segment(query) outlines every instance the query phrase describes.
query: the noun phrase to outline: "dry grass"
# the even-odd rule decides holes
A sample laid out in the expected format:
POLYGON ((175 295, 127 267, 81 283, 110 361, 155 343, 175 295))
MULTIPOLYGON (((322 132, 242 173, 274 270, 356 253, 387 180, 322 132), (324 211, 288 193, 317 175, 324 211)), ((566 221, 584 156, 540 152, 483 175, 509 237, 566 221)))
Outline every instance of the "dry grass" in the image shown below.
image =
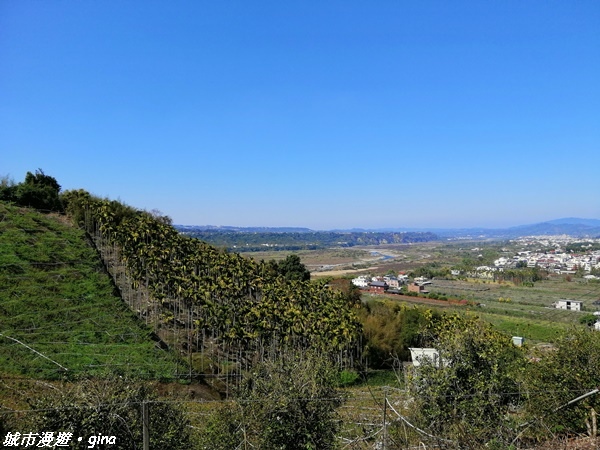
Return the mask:
POLYGON ((535 450, 597 450, 600 446, 600 438, 580 437, 577 438, 567 439, 556 439, 548 441, 535 447, 535 450))

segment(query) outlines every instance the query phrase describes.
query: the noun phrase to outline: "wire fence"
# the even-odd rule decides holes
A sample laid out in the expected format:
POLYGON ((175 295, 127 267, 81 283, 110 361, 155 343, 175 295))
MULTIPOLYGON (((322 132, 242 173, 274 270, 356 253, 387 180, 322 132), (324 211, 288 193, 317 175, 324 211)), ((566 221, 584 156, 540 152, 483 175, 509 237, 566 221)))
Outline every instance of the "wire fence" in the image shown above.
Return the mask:
MULTIPOLYGON (((361 386, 353 388, 341 390, 342 396, 327 398, 293 398, 291 402, 309 402, 321 403, 344 402, 337 410, 336 422, 339 429, 337 436, 339 448, 346 450, 362 450, 458 448, 457 443, 443 436, 439 436, 414 422, 414 401, 405 389, 393 386, 361 386)), ((196 431, 202 433, 210 417, 222 406, 270 401, 269 397, 249 399, 219 399, 183 398, 175 396, 153 400, 102 402, 70 405, 58 407, 30 408, 0 404, 0 422, 19 423, 14 420, 8 421, 7 418, 26 418, 33 415, 61 412, 63 416, 68 415, 73 411, 93 413, 104 408, 131 408, 141 411, 144 404, 148 406, 148 414, 152 415, 158 405, 167 405, 185 412, 190 427, 196 431)), ((8 388, 12 380, 14 389, 22 387, 24 381, 43 385, 38 391, 61 390, 60 385, 19 377, 10 377, 2 376, 0 380, 0 390, 8 388)), ((574 390, 570 392, 574 400, 560 406, 557 411, 599 391, 597 390, 582 394, 585 390, 574 390)), ((41 438, 43 432, 50 431, 58 432, 63 430, 36 430, 41 438)), ((24 430, 11 429, 5 431, 13 433, 24 430)), ((31 389, 24 389, 23 392, 31 393, 31 389)), ((0 440, 6 437, 0 435, 0 440)), ((547 436, 552 437, 550 431, 547 436)), ((104 434, 104 430, 98 429, 104 434)))

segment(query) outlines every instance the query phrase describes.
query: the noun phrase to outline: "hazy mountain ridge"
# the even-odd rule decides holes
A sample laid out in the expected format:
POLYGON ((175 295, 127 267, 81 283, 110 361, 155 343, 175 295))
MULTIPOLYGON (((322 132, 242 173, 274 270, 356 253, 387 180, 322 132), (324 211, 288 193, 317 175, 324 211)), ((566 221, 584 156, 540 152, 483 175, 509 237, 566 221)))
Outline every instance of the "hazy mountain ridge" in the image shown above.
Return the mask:
POLYGON ((268 232, 269 233, 304 233, 302 232, 310 233, 315 231, 305 227, 247 227, 225 226, 203 225, 173 225, 179 232, 197 232, 201 231, 208 232, 214 231, 215 232, 243 232, 247 233, 251 232, 262 233, 268 232))
POLYGON ((506 230, 507 232, 522 236, 523 235, 560 235, 565 234, 580 237, 595 237, 600 235, 600 224, 595 226, 587 224, 583 222, 575 223, 561 222, 560 219, 557 221, 545 222, 541 223, 510 228, 506 230))
MULTIPOLYGON (((395 227, 372 229, 357 228, 328 230, 329 232, 342 233, 358 233, 405 232, 433 232, 444 238, 455 237, 491 238, 512 238, 535 235, 568 235, 576 237, 600 237, 600 219, 570 218, 561 218, 543 222, 504 228, 485 228, 481 227, 467 228, 441 228, 395 227)), ((200 225, 174 225, 179 232, 202 232, 247 233, 313 233, 317 231, 304 227, 247 227, 200 225)))

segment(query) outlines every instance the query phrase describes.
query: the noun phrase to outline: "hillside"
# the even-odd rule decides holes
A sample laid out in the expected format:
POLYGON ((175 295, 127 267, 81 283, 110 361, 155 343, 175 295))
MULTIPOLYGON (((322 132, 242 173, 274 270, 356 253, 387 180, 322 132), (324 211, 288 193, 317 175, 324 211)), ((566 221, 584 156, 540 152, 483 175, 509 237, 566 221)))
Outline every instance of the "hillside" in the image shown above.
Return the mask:
POLYGON ((218 226, 175 225, 176 229, 184 235, 197 238, 219 247, 224 247, 237 252, 259 251, 263 249, 293 251, 325 249, 335 247, 352 247, 357 246, 431 242, 449 239, 511 239, 528 236, 541 235, 568 235, 576 237, 600 237, 600 219, 563 218, 545 222, 504 228, 411 228, 362 229, 317 231, 304 228, 283 228, 218 226))
MULTIPOLYGON (((330 290, 327 286, 283 273, 282 266, 274 262, 256 262, 198 240, 182 236, 172 227, 169 219, 110 200, 97 198, 82 190, 64 192, 58 200, 59 184, 40 170, 34 175, 28 173, 25 183, 3 186, 3 217, 0 262, 2 281, 1 303, 2 340, 11 344, 1 348, 0 361, 12 373, 50 378, 70 377, 76 375, 129 374, 157 379, 185 376, 188 381, 195 379, 222 381, 239 378, 243 370, 276 350, 283 341, 286 346, 333 348, 355 352, 360 325, 345 295, 330 290), (56 207, 66 211, 67 216, 43 214, 22 206, 31 205, 31 198, 16 195, 33 188, 34 199, 44 199, 50 190, 56 207)), ((340 360, 350 358, 339 353, 340 360)))
MULTIPOLYGON (((502 438, 509 442, 513 440, 514 418, 522 422, 540 413, 519 398, 517 419, 512 404, 501 405, 492 420, 479 409, 493 398, 513 398, 515 387, 510 364, 497 364, 497 360, 519 363, 523 354, 508 339, 472 315, 443 317, 439 312, 399 304, 395 299, 367 300, 365 308, 343 279, 325 283, 284 277, 275 261, 256 261, 185 236, 172 227, 168 218, 94 197, 84 191, 69 191, 62 196, 69 218, 83 228, 75 228, 61 215, 46 215, 0 202, 0 354, 3 406, 41 392, 17 387, 24 380, 57 392, 70 385, 82 392, 99 380, 109 385, 126 378, 164 379, 183 376, 187 380, 208 380, 227 397, 234 387, 241 396, 225 403, 193 399, 193 384, 185 387, 185 394, 162 403, 151 399, 152 407, 172 405, 179 411, 188 409, 193 425, 211 443, 200 448, 241 448, 247 438, 237 432, 245 429, 259 437, 296 406, 307 410, 312 419, 315 411, 331 409, 336 382, 355 383, 366 364, 394 363, 391 355, 401 355, 402 346, 424 346, 420 330, 426 322, 453 337, 468 335, 469 343, 481 347, 472 353, 474 360, 461 367, 465 385, 449 387, 461 410, 474 413, 470 419, 449 415, 433 428, 427 416, 419 417, 430 402, 428 393, 410 391, 411 386, 393 378, 396 390, 386 386, 374 403, 373 389, 348 389, 338 399, 345 407, 335 419, 345 443, 356 442, 356 448, 372 448, 378 429, 398 438, 400 429, 394 427, 408 420, 439 435, 471 440, 473 424, 480 427, 482 448, 497 435, 496 424, 505 421, 502 438), (308 355, 326 355, 332 370, 326 384, 308 355), (291 390, 296 382, 301 386, 332 387, 331 392, 320 391, 301 393, 291 390), (489 372, 480 371, 484 367, 501 368, 501 384, 490 384, 489 372), (261 407, 268 414, 251 423, 243 422, 261 407), (362 353, 356 336, 364 338, 369 353, 362 353), (387 419, 384 403, 399 419, 387 419), (273 395, 277 386, 284 390, 281 401, 273 395), (48 383, 43 379, 59 379, 78 383, 48 383), (482 388, 474 392, 471 373, 482 388), (234 444, 216 447, 225 437, 234 444), (455 434, 455 424, 469 426, 455 434), (477 425, 473 417, 486 419, 477 425), (242 411, 240 418, 229 412, 242 411), (79 382, 81 376, 92 383, 79 382), (495 389, 489 397, 487 387, 495 389)), ((521 287, 484 283, 436 284, 430 288, 464 297, 475 290, 490 299, 476 311, 496 326, 528 337, 541 317, 557 322, 571 311, 547 310, 548 283, 521 287), (522 318, 525 311, 533 312, 535 317, 522 318), (506 325, 505 315, 518 319, 506 325), (515 299, 506 300, 507 289, 515 299)), ((35 416, 66 410, 63 421, 71 426, 75 409, 87 427, 90 416, 81 396, 73 403, 29 404, 35 416)), ((129 397, 116 403, 128 406, 128 426, 114 434, 124 441, 132 429, 141 434, 139 400, 129 397)), ((592 366, 584 384, 550 388, 565 394, 551 405, 554 409, 597 383, 591 376, 598 372, 592 366)), ((428 375, 433 384, 455 378, 449 365, 445 373, 437 369, 428 375)), ((321 433, 323 424, 334 431, 334 422, 317 419, 309 427, 310 435, 321 433)), ((523 382, 531 383, 530 392, 540 392, 535 371, 531 377, 518 373, 523 382)), ((285 423, 294 431, 309 420, 288 415, 285 423)), ((16 422, 23 407, 14 403, 5 412, 16 422)), ((565 290, 589 295, 594 286, 584 285, 565 290)), ((162 415, 154 408, 154 423, 172 418, 174 410, 162 415)), ((411 444, 424 441, 421 436, 402 434, 411 444)), ((104 396, 90 405, 99 409, 107 402, 104 396)), ((433 414, 449 405, 451 414, 457 408, 443 401, 433 414)), ((465 249, 456 247, 456 256, 464 256, 465 249)), ((426 253, 434 253, 434 244, 429 242, 426 253)), ((551 361, 550 369, 567 366, 551 361)), ((591 342, 590 353, 597 354, 595 342, 591 342)), ((174 446, 155 444, 150 448, 170 448, 174 446)), ((102 434, 113 433, 113 428, 102 428, 102 434)), ((100 429, 94 423, 87 435, 100 429)), ((449 396, 440 390, 439 400, 449 396)), ((489 253, 479 247, 470 251, 489 253)), ((572 430, 582 430, 575 421, 572 430)), ((14 429, 12 422, 3 429, 14 429)), ((105 426, 106 419, 96 419, 105 426)))
POLYGON ((184 235, 198 239, 219 247, 223 247, 236 252, 247 252, 258 251, 266 249, 291 251, 308 250, 314 250, 338 247, 344 248, 367 245, 400 244, 427 242, 439 240, 439 236, 429 232, 394 232, 340 231, 319 231, 305 230, 299 231, 284 228, 278 229, 242 229, 231 227, 212 228, 188 226, 176 226, 175 228, 184 235))
POLYGON ((323 351, 335 352, 340 364, 352 364, 351 360, 360 349, 357 345, 360 328, 353 305, 343 293, 333 291, 322 283, 312 283, 308 280, 289 278, 270 262, 259 262, 217 248, 199 240, 183 236, 171 225, 169 219, 125 206, 119 202, 99 199, 84 191, 70 191, 63 196, 67 211, 88 233, 120 288, 125 303, 149 324, 161 339, 185 357, 190 367, 189 377, 205 377, 237 380, 244 370, 280 350, 283 342, 285 347, 301 349, 318 348, 323 351))
POLYGON ((73 227, 62 216, 42 214, 27 208, 19 208, 0 201, 0 366, 5 374, 21 375, 49 379, 71 379, 81 376, 119 374, 153 379, 174 377, 178 371, 178 361, 172 354, 160 349, 152 338, 151 330, 144 326, 121 300, 97 253, 88 242, 83 231, 73 227))
POLYGON ((567 235, 575 237, 596 237, 600 236, 600 220, 594 219, 568 218, 564 218, 538 223, 522 225, 506 228, 493 228, 443 229, 432 230, 441 236, 449 238, 466 238, 505 239, 511 239, 529 236, 550 235, 567 235))

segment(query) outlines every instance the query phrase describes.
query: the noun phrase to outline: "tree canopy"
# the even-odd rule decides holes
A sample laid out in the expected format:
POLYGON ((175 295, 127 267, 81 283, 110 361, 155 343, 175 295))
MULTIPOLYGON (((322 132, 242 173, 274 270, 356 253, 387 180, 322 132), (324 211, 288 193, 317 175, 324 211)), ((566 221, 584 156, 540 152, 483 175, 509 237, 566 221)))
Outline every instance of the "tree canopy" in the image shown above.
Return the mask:
POLYGON ((512 405, 518 401, 520 389, 518 373, 526 361, 521 349, 512 344, 510 337, 494 330, 492 326, 474 317, 466 317, 455 315, 445 315, 440 321, 434 322, 430 329, 431 345, 439 351, 440 362, 424 361, 412 374, 410 388, 414 396, 421 426, 441 438, 455 442, 461 448, 478 448, 492 442, 508 444, 514 436, 508 413, 512 405))
POLYGON ((34 173, 28 171, 23 182, 16 184, 7 178, 3 179, 0 185, 0 200, 8 201, 14 203, 19 206, 30 207, 43 211, 62 211, 62 205, 59 196, 61 187, 55 178, 44 173, 41 168, 34 173))
POLYGON ((295 254, 291 254, 284 259, 278 262, 277 265, 278 273, 288 281, 294 280, 301 281, 310 281, 310 271, 302 263, 299 256, 295 254))

